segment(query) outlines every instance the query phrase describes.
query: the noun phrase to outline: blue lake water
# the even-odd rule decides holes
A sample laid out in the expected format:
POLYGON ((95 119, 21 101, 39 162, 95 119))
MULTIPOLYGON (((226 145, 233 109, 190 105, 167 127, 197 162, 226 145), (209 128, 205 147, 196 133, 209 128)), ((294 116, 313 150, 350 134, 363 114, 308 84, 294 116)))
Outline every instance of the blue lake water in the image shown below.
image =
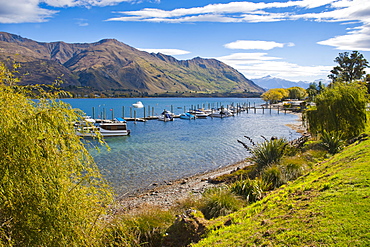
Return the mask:
MULTIPOLYGON (((92 148, 91 153, 102 172, 114 188, 118 196, 148 188, 151 184, 174 180, 212 170, 241 161, 250 155, 247 151, 237 140, 248 141, 242 136, 249 136, 256 142, 263 142, 262 135, 268 138, 272 136, 285 137, 290 140, 295 139, 301 135, 284 125, 297 121, 297 116, 275 111, 265 110, 264 115, 260 109, 255 114, 253 110, 248 113, 242 112, 234 117, 224 118, 213 118, 190 120, 176 119, 172 122, 164 122, 156 120, 152 120, 145 122, 128 122, 128 128, 132 131, 130 136, 105 138, 111 148, 109 152, 103 147, 99 153, 92 148)), ((98 117, 106 116, 106 118, 119 117, 124 113, 124 117, 134 116, 135 112, 137 117, 144 117, 144 108, 146 116, 154 111, 154 115, 160 114, 164 109, 171 110, 177 115, 192 107, 216 107, 240 104, 259 105, 264 103, 261 99, 239 98, 127 98, 102 99, 68 99, 62 100, 82 110, 88 115, 98 117), (146 106, 140 109, 131 107, 133 103, 140 100, 146 106)))

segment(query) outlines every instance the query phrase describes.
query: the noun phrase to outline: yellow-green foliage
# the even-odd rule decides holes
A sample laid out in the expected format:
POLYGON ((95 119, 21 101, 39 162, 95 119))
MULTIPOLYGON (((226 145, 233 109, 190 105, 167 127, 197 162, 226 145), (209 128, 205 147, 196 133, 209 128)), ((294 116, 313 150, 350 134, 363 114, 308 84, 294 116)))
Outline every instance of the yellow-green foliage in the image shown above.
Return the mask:
POLYGON ((161 243, 166 231, 175 220, 175 215, 173 211, 169 210, 165 210, 157 207, 146 205, 145 207, 133 213, 117 215, 114 218, 105 229, 104 246, 161 246, 161 243))
POLYGON ((304 99, 307 95, 307 93, 305 89, 301 87, 291 87, 287 89, 289 92, 289 96, 287 96, 291 99, 300 99, 298 100, 304 99))
POLYGON ((337 82, 330 88, 326 89, 315 98, 316 107, 308 110, 305 113, 305 119, 308 124, 309 130, 312 134, 321 134, 325 131, 329 133, 334 132, 339 132, 343 133, 343 138, 347 140, 356 136, 365 130, 366 122, 366 111, 365 107, 366 101, 366 87, 356 83, 341 83, 337 82))
POLYGON ((263 199, 233 214, 227 216, 227 220, 236 223, 219 228, 219 221, 226 221, 226 218, 215 219, 214 227, 209 223, 209 229, 214 229, 207 237, 194 246, 370 246, 370 216, 369 212, 370 202, 370 140, 367 136, 360 141, 353 144, 334 156, 322 162, 316 164, 310 172, 294 181, 272 192, 263 199))
POLYGON ((241 180, 235 182, 230 186, 230 190, 234 193, 238 195, 243 197, 248 203, 252 203, 262 199, 264 190, 266 190, 266 183, 262 180, 257 178, 253 180, 249 179, 241 180))
POLYGON ((244 202, 234 194, 226 187, 217 187, 208 189, 204 192, 202 197, 198 206, 204 215, 206 219, 216 218, 217 217, 227 215, 240 209, 244 204, 244 202))
POLYGON ((97 244, 100 231, 100 223, 101 217, 105 212, 107 204, 111 202, 112 196, 108 187, 102 178, 91 157, 80 140, 75 134, 74 130, 70 123, 76 120, 78 116, 68 105, 51 100, 44 100, 32 101, 26 98, 24 94, 10 86, 15 80, 4 65, 0 65, 0 201, 0 246, 91 246, 97 244))
POLYGON ((272 103, 276 103, 276 102, 281 100, 287 97, 288 97, 289 93, 290 92, 286 89, 281 88, 277 88, 275 89, 271 89, 261 95, 262 99, 265 101, 269 101, 272 103))
POLYGON ((254 168, 256 167, 253 165, 249 165, 241 169, 239 169, 233 172, 226 174, 214 178, 213 177, 211 181, 215 183, 220 183, 222 182, 227 183, 231 183, 251 177, 254 168))

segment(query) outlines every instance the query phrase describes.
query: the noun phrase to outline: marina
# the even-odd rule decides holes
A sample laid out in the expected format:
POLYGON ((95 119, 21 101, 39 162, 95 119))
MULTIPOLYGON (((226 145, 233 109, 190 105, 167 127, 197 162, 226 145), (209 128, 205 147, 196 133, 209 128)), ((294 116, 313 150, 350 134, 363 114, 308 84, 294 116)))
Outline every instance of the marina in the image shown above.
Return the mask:
MULTIPOLYGON (((262 110, 261 105, 266 103, 260 99, 234 98, 150 98, 133 99, 128 98, 116 99, 67 99, 63 101, 71 104, 73 108, 78 108, 84 111, 87 115, 91 116, 95 107, 95 118, 102 117, 105 112, 107 118, 116 117, 121 117, 123 106, 125 110, 124 118, 127 122, 127 127, 131 132, 129 136, 107 137, 106 142, 111 147, 109 152, 104 146, 97 150, 91 145, 100 145, 92 139, 86 144, 103 174, 112 185, 118 195, 131 194, 151 187, 153 183, 161 184, 197 174, 202 173, 239 162, 245 159, 250 153, 236 141, 244 136, 249 136, 256 142, 262 141, 261 135, 268 137, 275 136, 284 137, 290 140, 297 138, 301 135, 285 125, 297 121, 298 117, 291 114, 283 114, 274 109, 262 110), (208 105, 217 107, 231 105, 238 105, 249 104, 257 110, 251 108, 247 111, 240 112, 233 117, 221 118, 199 118, 189 121, 175 118, 175 121, 166 122, 153 119, 142 122, 128 120, 130 116, 130 106, 139 100, 144 104, 143 108, 136 108, 136 118, 144 118, 144 108, 154 109, 154 114, 149 115, 157 116, 167 109, 176 115, 180 115, 184 110, 203 108, 207 109, 208 105)), ((132 117, 134 117, 134 108, 132 108, 132 117)))

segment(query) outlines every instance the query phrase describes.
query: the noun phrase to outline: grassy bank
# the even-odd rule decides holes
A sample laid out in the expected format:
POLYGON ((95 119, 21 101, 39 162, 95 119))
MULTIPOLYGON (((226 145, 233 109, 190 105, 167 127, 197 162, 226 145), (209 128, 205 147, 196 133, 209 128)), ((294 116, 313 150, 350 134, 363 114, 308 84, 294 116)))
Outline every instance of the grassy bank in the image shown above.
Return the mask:
POLYGON ((262 200, 248 206, 230 215, 215 219, 207 224, 207 233, 204 239, 192 246, 326 246, 370 246, 370 140, 365 138, 348 147, 341 152, 315 165, 311 171, 298 179, 273 191, 262 200))

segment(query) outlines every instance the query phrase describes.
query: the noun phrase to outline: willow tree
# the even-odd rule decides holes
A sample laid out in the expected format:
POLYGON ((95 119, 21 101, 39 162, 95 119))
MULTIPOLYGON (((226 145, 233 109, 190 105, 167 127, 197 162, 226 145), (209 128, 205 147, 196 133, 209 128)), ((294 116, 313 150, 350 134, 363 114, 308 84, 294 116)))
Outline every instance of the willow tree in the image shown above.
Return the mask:
POLYGON ((289 93, 290 92, 286 89, 282 88, 273 88, 275 89, 270 89, 261 95, 261 97, 264 101, 272 103, 276 103, 276 102, 280 101, 285 98, 288 97, 289 93))
POLYGON ((315 98, 316 107, 308 110, 305 113, 305 117, 309 130, 313 134, 321 134, 325 132, 332 133, 342 133, 344 139, 349 139, 355 137, 365 129, 366 119, 366 110, 365 106, 366 102, 366 87, 356 83, 336 83, 331 87, 326 89, 315 98))
POLYGON ((291 99, 296 99, 300 100, 305 98, 308 95, 305 89, 301 87, 291 87, 287 89, 289 93, 288 96, 291 99))
POLYGON ((0 63, 0 199, 0 246, 90 246, 97 243, 101 225, 101 218, 112 198, 110 190, 81 140, 76 136, 71 123, 78 118, 79 114, 72 110, 70 106, 59 101, 47 99, 53 95, 47 94, 47 98, 34 101, 30 100, 26 97, 27 93, 15 85, 16 80, 11 72, 4 65, 0 63))

